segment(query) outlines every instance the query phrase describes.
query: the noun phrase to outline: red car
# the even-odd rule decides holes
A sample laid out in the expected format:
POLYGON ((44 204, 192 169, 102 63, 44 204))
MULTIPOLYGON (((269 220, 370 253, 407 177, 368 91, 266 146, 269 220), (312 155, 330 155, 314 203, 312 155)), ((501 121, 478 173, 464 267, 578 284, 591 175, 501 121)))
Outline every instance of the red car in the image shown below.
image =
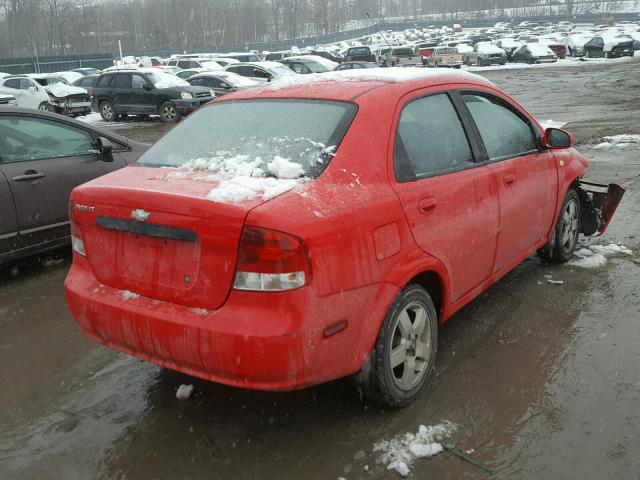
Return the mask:
POLYGON ((76 188, 70 201, 75 259, 65 284, 69 308, 85 334, 110 347, 187 374, 238 387, 269 390, 294 390, 354 374, 370 388, 371 395, 392 406, 406 405, 422 392, 433 370, 439 325, 537 250, 545 260, 561 262, 571 258, 580 232, 589 235, 604 232, 624 192, 619 186, 587 186, 580 181, 588 162, 571 147, 572 135, 560 129, 544 129, 526 110, 488 81, 472 74, 445 71, 371 69, 325 74, 320 80, 278 83, 227 95, 191 115, 146 152, 135 164, 76 188))

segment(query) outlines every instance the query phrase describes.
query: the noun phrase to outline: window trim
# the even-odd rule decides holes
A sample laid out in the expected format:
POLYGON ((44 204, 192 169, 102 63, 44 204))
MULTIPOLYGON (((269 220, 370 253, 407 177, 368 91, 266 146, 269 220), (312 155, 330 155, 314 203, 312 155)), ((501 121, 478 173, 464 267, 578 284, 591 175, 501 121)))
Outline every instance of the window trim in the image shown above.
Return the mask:
POLYGON ((481 90, 463 89, 456 90, 459 100, 459 108, 465 112, 464 116, 477 136, 478 144, 481 160, 478 162, 483 165, 496 163, 547 151, 541 147, 541 134, 538 129, 528 116, 523 113, 520 109, 505 99, 495 94, 481 90), (474 118, 464 100, 463 96, 468 94, 486 97, 508 110, 521 119, 529 128, 532 134, 534 145, 534 149, 513 155, 490 159, 483 140, 474 118))
MULTIPOLYGON (((67 127, 74 128, 86 132, 92 139, 95 143, 98 137, 104 137, 111 141, 114 145, 113 153, 124 153, 133 151, 133 148, 131 144, 125 143, 121 140, 117 139, 108 133, 91 129, 83 124, 79 125, 70 121, 66 121, 66 118, 51 118, 45 115, 39 114, 34 111, 33 113, 29 112, 0 112, 0 118, 9 117, 22 117, 40 120, 44 120, 63 125, 67 127), (121 144, 124 148, 120 149, 116 147, 121 144)), ((54 157, 47 157, 50 158, 67 158, 75 156, 80 156, 93 155, 88 153, 84 155, 74 155, 54 157)), ((6 164, 13 163, 19 163, 17 162, 1 162, 6 164)), ((46 158, 41 160, 46 160, 46 158)))
POLYGON ((479 150, 476 144, 477 140, 472 130, 469 129, 467 123, 461 114, 455 99, 456 90, 437 90, 412 97, 406 100, 402 106, 393 127, 392 150, 391 148, 393 175, 397 183, 407 183, 419 181, 425 179, 449 174, 478 167, 484 164, 479 162, 477 157, 479 150), (396 168, 396 161, 395 154, 398 132, 398 128, 404 109, 412 102, 428 97, 443 94, 447 96, 453 109, 457 116, 468 144, 471 155, 471 161, 466 164, 435 172, 426 173, 418 175, 414 173, 413 178, 406 178, 398 175, 400 170, 396 168))

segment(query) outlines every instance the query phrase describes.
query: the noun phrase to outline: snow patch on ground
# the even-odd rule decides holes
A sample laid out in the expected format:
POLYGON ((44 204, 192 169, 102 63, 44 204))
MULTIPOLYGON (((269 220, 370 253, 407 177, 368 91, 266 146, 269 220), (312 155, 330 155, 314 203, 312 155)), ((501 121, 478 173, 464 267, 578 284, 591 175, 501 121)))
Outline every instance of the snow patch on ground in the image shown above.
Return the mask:
POLYGON ((185 400, 189 398, 193 392, 194 388, 194 386, 190 384, 189 385, 183 384, 181 385, 180 385, 176 392, 176 398, 181 400, 185 400))
POLYGON ((102 118, 100 114, 98 113, 92 113, 85 116, 80 116, 75 119, 82 121, 83 121, 90 124, 94 124, 102 122, 102 118))
POLYGON ((636 134, 621 134, 623 135, 607 136, 603 138, 603 142, 596 145, 592 148, 599 150, 618 149, 622 149, 631 148, 636 149, 640 148, 640 135, 636 134))
POLYGON ((632 255, 633 252, 625 246, 611 243, 611 244, 605 246, 601 245, 593 245, 579 250, 575 252, 575 259, 570 261, 569 265, 585 268, 599 268, 603 266, 608 262, 608 258, 615 255, 632 255))
POLYGON ((417 433, 408 433, 397 436, 389 440, 383 440, 373 445, 373 451, 379 454, 378 462, 386 465, 388 470, 394 470, 400 475, 405 477, 409 475, 412 466, 414 461, 419 458, 427 458, 438 454, 444 450, 441 442, 455 432, 456 426, 452 423, 447 421, 433 426, 420 425, 417 433))
POLYGON ((140 295, 133 292, 126 290, 120 291, 120 293, 121 299, 126 301, 129 300, 136 299, 140 298, 140 295))
POLYGON ((541 126, 545 129, 550 128, 563 128, 567 123, 565 122, 557 121, 550 119, 544 121, 540 121, 541 126))

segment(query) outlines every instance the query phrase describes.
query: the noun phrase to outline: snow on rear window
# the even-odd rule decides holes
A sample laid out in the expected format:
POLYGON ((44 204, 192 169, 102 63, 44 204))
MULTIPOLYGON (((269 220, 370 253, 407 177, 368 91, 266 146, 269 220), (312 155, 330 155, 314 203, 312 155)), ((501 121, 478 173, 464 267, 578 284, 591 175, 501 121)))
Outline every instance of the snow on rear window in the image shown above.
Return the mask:
POLYGON ((142 166, 175 167, 181 170, 169 174, 166 179, 183 178, 182 173, 196 174, 195 178, 219 183, 209 194, 210 200, 231 203, 252 199, 260 196, 266 200, 294 188, 298 179, 317 177, 326 167, 347 130, 356 111, 356 106, 350 103, 319 100, 279 99, 269 100, 259 99, 221 102, 199 110, 173 129, 143 155, 136 164, 142 166))

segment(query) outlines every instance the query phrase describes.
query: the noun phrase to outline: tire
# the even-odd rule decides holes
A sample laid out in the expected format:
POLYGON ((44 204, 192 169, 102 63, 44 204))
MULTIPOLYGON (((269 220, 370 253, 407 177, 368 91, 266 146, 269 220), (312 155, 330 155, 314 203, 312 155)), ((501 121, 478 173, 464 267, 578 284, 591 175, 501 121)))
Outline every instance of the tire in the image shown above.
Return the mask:
POLYGON ((465 57, 464 61, 464 65, 469 66, 471 66, 471 63, 468 57, 465 57))
POLYGON ((159 110, 160 120, 164 123, 174 123, 178 121, 179 116, 175 106, 172 102, 166 102, 160 105, 159 110))
POLYGON ((369 393, 373 399, 389 407, 403 407, 408 405, 420 396, 424 390, 433 371, 437 349, 437 338, 438 330, 436 309, 430 295, 420 286, 413 284, 404 288, 398 295, 392 304, 380 330, 374 352, 373 369, 369 393))
POLYGON ((538 251, 538 256, 544 261, 551 263, 564 263, 572 258, 578 243, 578 238, 581 227, 581 205, 579 195, 575 190, 570 189, 565 197, 555 229, 552 239, 547 245, 538 251))
POLYGON ((439 68, 439 63, 436 61, 434 64, 435 69, 436 68, 439 68))
POLYGON ((116 120, 118 116, 115 111, 113 103, 105 100, 101 102, 99 108, 102 119, 107 122, 111 122, 116 120))
POLYGON ((461 65, 455 65, 454 68, 457 69, 461 69, 461 65))
POLYGON ((50 105, 46 102, 42 102, 38 107, 38 110, 41 111, 51 111, 50 105))

